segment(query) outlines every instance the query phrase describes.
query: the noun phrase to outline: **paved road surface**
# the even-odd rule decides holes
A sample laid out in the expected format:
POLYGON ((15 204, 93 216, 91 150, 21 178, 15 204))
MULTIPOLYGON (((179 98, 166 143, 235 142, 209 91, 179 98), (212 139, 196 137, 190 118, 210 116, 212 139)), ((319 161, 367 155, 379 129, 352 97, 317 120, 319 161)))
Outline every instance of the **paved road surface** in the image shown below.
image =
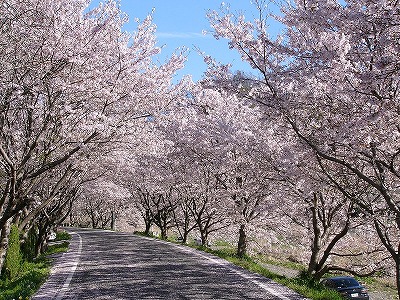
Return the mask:
POLYGON ((107 231, 79 229, 71 229, 73 236, 69 251, 57 259, 50 278, 32 300, 89 299, 93 300, 110 299, 136 299, 140 300, 149 299, 169 299, 173 300, 186 299, 190 300, 205 299, 221 300, 226 299, 256 300, 261 299, 286 300, 299 300, 304 298, 286 288, 258 275, 253 274, 208 254, 186 247, 152 239, 135 236, 131 234, 118 233, 107 231))

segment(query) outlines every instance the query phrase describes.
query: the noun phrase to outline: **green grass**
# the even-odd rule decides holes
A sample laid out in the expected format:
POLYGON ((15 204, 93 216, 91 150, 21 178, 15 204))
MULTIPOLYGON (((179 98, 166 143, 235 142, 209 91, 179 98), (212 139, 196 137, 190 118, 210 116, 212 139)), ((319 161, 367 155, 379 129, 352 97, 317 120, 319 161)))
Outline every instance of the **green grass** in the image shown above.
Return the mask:
POLYGON ((71 235, 68 232, 64 231, 58 231, 56 234, 56 241, 70 240, 71 239, 71 235))
POLYGON ((327 289, 322 285, 314 281, 303 272, 297 278, 288 278, 270 271, 262 266, 249 256, 242 258, 237 257, 234 248, 228 247, 223 249, 213 250, 209 248, 190 245, 190 246, 202 251, 215 255, 254 273, 256 273, 273 280, 288 287, 293 290, 306 297, 315 300, 343 300, 337 292, 327 289))
POLYGON ((273 259, 275 258, 267 257, 262 255, 258 255, 254 258, 259 262, 269 264, 283 267, 291 269, 300 271, 304 271, 306 269, 305 266, 299 263, 291 261, 285 260, 286 261, 281 260, 273 259))
POLYGON ((224 240, 216 240, 213 244, 214 246, 219 247, 233 248, 232 244, 224 240))
MULTIPOLYGON (((202 246, 198 246, 192 241, 187 244, 187 246, 212 254, 228 261, 238 266, 273 280, 283 285, 312 300, 343 300, 343 298, 336 292, 326 288, 318 282, 316 282, 306 274, 304 266, 298 263, 289 261, 281 261, 263 256, 259 255, 253 258, 248 256, 243 258, 236 257, 236 248, 229 243, 221 240, 213 244, 217 249, 212 249, 202 246), (262 263, 270 264, 284 267, 300 271, 300 275, 294 278, 289 278, 275 273, 262 266, 262 263)), ((169 242, 176 243, 176 241, 171 239, 169 242)), ((370 279, 374 283, 374 279, 370 279)))
POLYGON ((21 273, 14 280, 0 279, 0 300, 25 299, 29 299, 35 292, 45 281, 50 273, 49 269, 50 263, 48 260, 41 260, 40 262, 30 263, 27 262, 23 263, 21 273))
POLYGON ((137 235, 141 236, 146 237, 156 238, 157 237, 152 234, 153 233, 146 234, 145 232, 139 231, 135 231, 134 234, 137 235))
POLYGON ((69 243, 68 241, 64 241, 61 243, 59 243, 48 246, 48 248, 45 254, 46 255, 50 255, 58 253, 66 252, 68 249, 69 243))
POLYGON ((33 262, 23 262, 20 270, 18 276, 12 280, 7 279, 5 276, 0 277, 0 300, 22 300, 29 299, 47 279, 50 273, 51 259, 48 258, 49 255, 67 251, 69 242, 65 241, 64 242, 55 244, 49 246, 47 251, 33 262))

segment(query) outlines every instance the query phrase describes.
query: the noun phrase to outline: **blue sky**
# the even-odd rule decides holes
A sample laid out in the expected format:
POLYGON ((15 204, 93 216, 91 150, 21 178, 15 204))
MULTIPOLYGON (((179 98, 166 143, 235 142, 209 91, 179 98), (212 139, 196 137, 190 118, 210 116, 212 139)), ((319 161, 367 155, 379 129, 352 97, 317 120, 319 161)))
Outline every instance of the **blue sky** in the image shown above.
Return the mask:
MULTIPOLYGON (((207 67, 202 58, 197 52, 196 48, 215 58, 219 62, 232 64, 234 70, 242 70, 249 73, 251 70, 247 64, 241 61, 240 56, 233 50, 229 49, 226 41, 216 39, 210 35, 203 35, 202 32, 210 29, 206 14, 209 9, 215 10, 219 9, 222 1, 214 0, 121 0, 121 9, 129 15, 130 21, 124 28, 126 31, 133 32, 136 28, 135 18, 142 20, 154 9, 153 21, 157 26, 157 34, 158 45, 163 47, 162 54, 159 58, 161 63, 179 47, 185 47, 189 49, 188 58, 184 69, 177 74, 177 80, 186 74, 191 74, 194 80, 200 79, 207 67)), ((254 7, 249 0, 231 0, 224 3, 229 3, 231 7, 231 11, 239 11, 245 13, 247 19, 253 19, 254 7)), ((100 0, 95 0, 92 4, 98 3, 100 0)))

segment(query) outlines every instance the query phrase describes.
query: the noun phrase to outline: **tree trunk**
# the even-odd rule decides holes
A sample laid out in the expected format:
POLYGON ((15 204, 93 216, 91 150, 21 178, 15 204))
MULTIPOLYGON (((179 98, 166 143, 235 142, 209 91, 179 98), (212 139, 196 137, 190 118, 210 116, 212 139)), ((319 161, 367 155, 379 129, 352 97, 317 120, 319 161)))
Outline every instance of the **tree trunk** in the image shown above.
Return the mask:
POLYGON ((245 226, 246 225, 242 224, 239 229, 239 237, 237 251, 237 256, 241 258, 242 258, 246 255, 247 249, 247 241, 245 229, 245 226))
POLYGON ((188 232, 185 231, 182 237, 182 244, 186 244, 187 242, 188 232))
POLYGON ((8 248, 8 244, 11 227, 11 219, 10 219, 8 220, 7 220, 1 229, 0 240, 0 274, 1 276, 2 272, 8 248))
POLYGON ((111 223, 110 227, 111 225, 111 230, 115 230, 115 214, 113 209, 111 212, 111 223))
MULTIPOLYGON (((314 244, 312 248, 311 249, 311 254, 310 259, 308 265, 308 270, 307 270, 310 275, 318 271, 317 269, 318 263, 317 259, 320 251, 320 247, 314 242, 314 244)), ((314 239, 317 239, 315 236, 314 239)))
POLYGON ((163 226, 160 228, 161 232, 161 239, 166 240, 167 238, 167 231, 166 227, 163 226))
POLYGON ((397 256, 395 260, 396 274, 396 284, 398 296, 398 299, 400 300, 400 244, 399 242, 397 252, 397 256))
POLYGON ((37 242, 35 246, 35 257, 37 257, 45 251, 47 246, 46 242, 47 236, 47 226, 43 224, 40 224, 38 227, 38 231, 37 242))
POLYGON ((150 234, 150 230, 151 228, 152 222, 146 222, 145 220, 145 230, 144 234, 148 236, 150 234))
POLYGON ((312 217, 313 240, 313 242, 311 248, 311 255, 308 266, 308 273, 311 275, 317 271, 318 261, 318 257, 321 250, 321 245, 320 241, 321 237, 321 233, 318 222, 318 197, 316 193, 314 193, 313 196, 313 206, 311 207, 312 217))
POLYGON ((200 231, 201 235, 201 245, 205 247, 207 247, 208 241, 208 233, 205 229, 204 231, 200 231))
POLYGON ((153 223, 153 219, 151 213, 152 212, 146 211, 145 216, 144 214, 143 219, 145 223, 145 235, 149 235, 152 223, 153 223))

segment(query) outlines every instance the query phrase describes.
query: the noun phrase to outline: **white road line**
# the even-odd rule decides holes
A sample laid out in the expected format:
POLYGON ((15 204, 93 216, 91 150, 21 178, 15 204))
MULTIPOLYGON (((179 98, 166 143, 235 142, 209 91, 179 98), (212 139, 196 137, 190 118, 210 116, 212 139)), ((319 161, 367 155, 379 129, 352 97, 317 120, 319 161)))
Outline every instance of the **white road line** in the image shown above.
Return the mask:
MULTIPOLYGON (((248 275, 235 268, 232 267, 231 263, 222 259, 218 258, 212 258, 208 256, 202 254, 190 248, 171 243, 167 244, 172 245, 182 251, 190 253, 199 256, 208 260, 214 263, 224 267, 235 273, 245 279, 249 281, 263 289, 273 295, 283 300, 290 300, 290 299, 271 288, 269 287, 265 284, 254 278, 250 275, 248 275)), ((164 241, 159 241, 162 242, 164 241)))
POLYGON ((82 238, 79 234, 75 232, 71 232, 71 234, 75 234, 78 236, 79 240, 79 245, 78 250, 75 261, 71 267, 69 274, 62 287, 55 300, 62 300, 64 296, 64 295, 68 289, 75 272, 79 263, 80 257, 82 250, 82 238))
MULTIPOLYGON (((181 251, 196 255, 206 259, 214 263, 224 267, 235 273, 245 279, 260 287, 262 289, 268 292, 274 296, 282 300, 290 300, 289 298, 281 294, 277 291, 270 287, 266 284, 254 278, 255 276, 248 275, 233 267, 231 263, 227 261, 220 258, 213 258, 202 254, 197 250, 193 249, 189 247, 176 244, 160 240, 154 238, 144 237, 146 239, 173 246, 177 248, 181 251)), ((306 300, 308 298, 303 298, 306 300)))

